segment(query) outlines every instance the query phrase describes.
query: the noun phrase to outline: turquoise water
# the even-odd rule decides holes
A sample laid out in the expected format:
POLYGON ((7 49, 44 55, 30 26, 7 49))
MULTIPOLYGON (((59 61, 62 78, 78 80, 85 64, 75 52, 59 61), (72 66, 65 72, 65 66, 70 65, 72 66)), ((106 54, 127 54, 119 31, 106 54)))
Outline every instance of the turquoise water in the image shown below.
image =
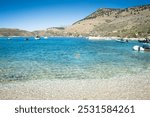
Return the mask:
POLYGON ((39 40, 35 40, 31 37, 29 41, 25 41, 23 37, 15 37, 11 41, 1 36, 0 43, 0 82, 13 81, 27 80, 38 79, 105 79, 122 77, 127 75, 131 76, 137 74, 143 74, 150 75, 150 52, 137 52, 132 50, 133 45, 139 45, 138 41, 131 41, 128 43, 120 43, 113 40, 105 40, 97 41, 89 40, 82 38, 50 38, 46 40, 44 39, 39 40))

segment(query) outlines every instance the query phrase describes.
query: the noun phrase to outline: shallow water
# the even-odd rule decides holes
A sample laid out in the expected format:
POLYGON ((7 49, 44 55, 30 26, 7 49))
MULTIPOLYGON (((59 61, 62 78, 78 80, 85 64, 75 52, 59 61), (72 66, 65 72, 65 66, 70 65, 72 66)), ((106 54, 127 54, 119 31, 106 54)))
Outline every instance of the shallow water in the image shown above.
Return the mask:
POLYGON ((46 40, 44 39, 39 40, 35 40, 31 37, 28 41, 24 41, 24 37, 12 37, 15 39, 9 40, 1 37, 0 42, 0 81, 3 82, 27 80, 38 79, 110 79, 127 76, 131 76, 136 74, 143 75, 150 76, 150 52, 137 52, 132 50, 132 46, 140 44, 136 41, 131 41, 128 43, 120 43, 113 40, 105 40, 97 41, 89 40, 82 38, 50 38, 46 40))

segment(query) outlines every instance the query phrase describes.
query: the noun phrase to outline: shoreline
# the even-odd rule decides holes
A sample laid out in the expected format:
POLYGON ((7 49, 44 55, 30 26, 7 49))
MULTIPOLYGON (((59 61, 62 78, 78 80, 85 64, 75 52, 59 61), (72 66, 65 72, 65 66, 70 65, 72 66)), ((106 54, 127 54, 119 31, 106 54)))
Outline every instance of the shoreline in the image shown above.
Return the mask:
POLYGON ((114 37, 94 37, 88 36, 90 37, 86 37, 87 39, 92 40, 104 40, 102 39, 107 40, 114 40, 118 39, 131 40, 144 40, 146 38, 128 38, 114 37))
POLYGON ((0 99, 3 100, 32 100, 67 100, 65 99, 72 100, 94 100, 92 99, 99 100, 146 100, 150 99, 150 79, 146 76, 135 75, 133 76, 125 76, 121 78, 101 79, 70 79, 60 80, 62 79, 48 80, 44 79, 40 80, 31 80, 22 82, 0 83, 0 99))
MULTIPOLYGON (((86 36, 88 37, 84 36, 77 36, 79 37, 75 36, 47 36, 46 37, 51 38, 55 37, 54 38, 56 37, 57 38, 62 38, 60 37, 67 38, 84 38, 90 40, 114 40, 118 39, 131 40, 144 40, 145 38, 144 37, 142 38, 143 37, 137 38, 128 38, 114 37, 103 37, 95 36, 97 37, 91 36, 86 36)), ((36 37, 34 36, 0 36, 0 38, 4 38, 2 37, 7 38, 21 37, 36 37)), ((40 36, 40 37, 44 37, 46 36, 40 36)))

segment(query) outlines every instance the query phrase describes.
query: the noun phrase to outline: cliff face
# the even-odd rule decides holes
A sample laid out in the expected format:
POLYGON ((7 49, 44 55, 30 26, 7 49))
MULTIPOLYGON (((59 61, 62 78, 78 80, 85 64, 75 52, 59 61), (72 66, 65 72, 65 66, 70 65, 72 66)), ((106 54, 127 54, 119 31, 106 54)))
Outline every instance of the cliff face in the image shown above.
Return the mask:
POLYGON ((68 27, 65 28, 61 27, 57 27, 49 28, 46 30, 30 32, 22 30, 16 29, 0 29, 0 35, 7 36, 32 36, 36 35, 45 36, 90 36, 110 36, 129 37, 145 37, 149 35, 150 33, 150 5, 145 5, 141 6, 129 8, 121 9, 115 9, 109 8, 99 9, 93 13, 83 19, 80 20, 76 22, 72 25, 68 27))

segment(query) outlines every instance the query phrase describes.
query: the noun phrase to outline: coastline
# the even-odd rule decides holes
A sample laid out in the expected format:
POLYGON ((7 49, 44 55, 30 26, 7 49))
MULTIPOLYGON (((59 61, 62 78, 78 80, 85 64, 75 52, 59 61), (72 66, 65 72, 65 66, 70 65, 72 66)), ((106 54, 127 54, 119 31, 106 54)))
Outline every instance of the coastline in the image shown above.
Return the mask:
POLYGON ((99 99, 108 100, 145 100, 150 99, 150 80, 147 75, 143 76, 142 74, 140 75, 136 74, 138 75, 130 76, 125 76, 116 78, 106 79, 84 79, 60 80, 57 79, 53 80, 48 80, 44 79, 40 80, 32 80, 19 82, 1 83, 0 86, 0 99, 3 100, 8 100, 12 99, 13 100, 22 100, 26 99, 37 100, 47 99, 52 100, 62 100, 66 99, 73 100, 91 100, 95 99, 95 100, 99 99))
MULTIPOLYGON (((146 62, 141 63, 142 67, 138 68, 137 64, 134 66, 132 72, 134 73, 131 75, 126 73, 122 75, 112 76, 111 77, 107 79, 103 79, 104 77, 103 75, 99 74, 97 75, 95 71, 93 72, 89 72, 91 73, 86 75, 89 76, 94 76, 94 75, 98 76, 102 76, 102 78, 92 79, 73 79, 63 79, 65 80, 60 79, 56 79, 50 80, 49 78, 54 77, 50 74, 48 79, 47 79, 40 77, 44 74, 41 74, 41 76, 36 72, 38 75, 37 78, 42 78, 39 80, 30 80, 16 81, 4 82, 0 82, 0 98, 1 100, 8 99, 15 99, 13 100, 22 99, 20 100, 27 99, 41 99, 39 100, 46 99, 56 100, 59 99, 75 99, 79 100, 79 99, 83 100, 92 99, 114 99, 118 100, 125 99, 133 100, 131 99, 137 100, 142 99, 140 100, 150 99, 150 81, 149 66, 146 66, 147 62, 145 59, 146 62), (143 68, 147 69, 145 70, 147 71, 143 71, 143 68)), ((46 68, 45 67, 44 72, 45 73, 49 71, 50 70, 46 68)), ((45 63, 43 64, 37 64, 37 68, 41 65, 45 65, 45 63)), ((77 52, 77 63, 78 61, 78 57, 80 56, 77 52)), ((31 65, 36 67, 36 63, 31 65)), ((117 71, 115 70, 114 74, 117 74, 117 71)), ((30 60, 26 63, 30 64, 30 60)), ((106 68, 105 72, 106 70, 108 74, 110 74, 109 73, 106 68)), ((130 56, 131 58, 137 56, 130 56)), ((139 59, 143 59, 143 57, 141 58, 136 58, 139 59)), ((108 56, 110 57, 110 55, 108 52, 108 56)), ((21 67, 19 63, 20 68, 24 66, 22 66, 21 67)), ((67 74, 68 72, 64 70, 67 74)), ((149 57, 146 59, 149 60, 149 57)), ((125 69, 128 70, 128 67, 125 69)), ((14 72, 12 71, 7 71, 10 72, 14 72)), ((13 75, 10 77, 14 77, 13 75)), ((30 67, 29 65, 28 70, 30 67)), ((4 60, 6 59, 5 57, 4 60)), ((100 67, 102 66, 97 66, 100 67)))
POLYGON ((142 40, 146 38, 128 38, 124 37, 126 38, 116 37, 94 37, 90 36, 85 38, 88 38, 86 39, 93 40, 103 40, 101 39, 108 40, 114 40, 118 39, 131 40, 142 40))
MULTIPOLYGON (((84 38, 90 40, 115 40, 119 39, 130 40, 144 40, 145 38, 144 37, 142 38, 143 37, 137 38, 128 38, 124 37, 126 38, 116 37, 103 37, 95 36, 97 37, 91 36, 86 36, 88 37, 84 36, 47 36, 45 37, 49 37, 47 38, 54 38, 52 37, 57 38, 62 38, 60 37, 67 38, 84 38)), ((0 36, 0 38, 4 38, 2 37, 7 38, 7 37, 10 38, 21 37, 25 37, 23 38, 28 37, 36 37, 34 36, 0 36)), ((45 36, 41 36, 39 36, 44 38, 45 36)))

